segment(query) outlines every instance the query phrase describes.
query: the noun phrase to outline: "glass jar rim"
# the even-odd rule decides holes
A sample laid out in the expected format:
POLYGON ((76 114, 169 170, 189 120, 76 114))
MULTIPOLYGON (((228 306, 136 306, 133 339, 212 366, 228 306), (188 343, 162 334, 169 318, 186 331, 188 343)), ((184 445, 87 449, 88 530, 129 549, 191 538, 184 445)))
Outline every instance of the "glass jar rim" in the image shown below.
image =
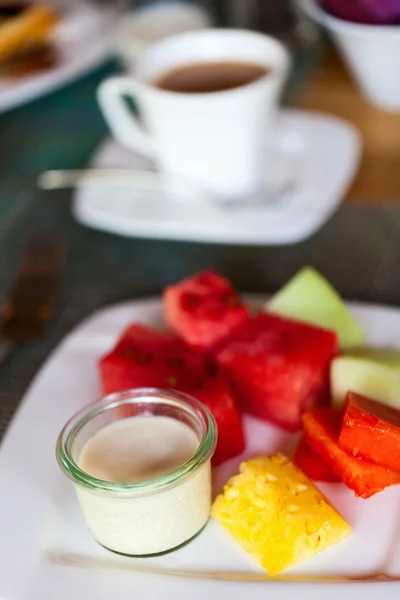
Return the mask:
POLYGON ((56 448, 56 455, 57 461, 62 471, 73 483, 97 493, 122 496, 145 496, 174 487, 194 475, 196 471, 212 457, 217 443, 217 428, 215 420, 210 411, 200 402, 194 398, 181 392, 157 388, 138 388, 110 394, 75 413, 65 425, 58 436, 56 448), (154 478, 132 483, 111 482, 94 477, 82 470, 72 456, 72 446, 77 434, 88 422, 100 414, 117 407, 141 403, 152 403, 157 401, 161 404, 167 404, 180 407, 196 417, 201 426, 201 435, 196 452, 183 464, 173 471, 154 478))

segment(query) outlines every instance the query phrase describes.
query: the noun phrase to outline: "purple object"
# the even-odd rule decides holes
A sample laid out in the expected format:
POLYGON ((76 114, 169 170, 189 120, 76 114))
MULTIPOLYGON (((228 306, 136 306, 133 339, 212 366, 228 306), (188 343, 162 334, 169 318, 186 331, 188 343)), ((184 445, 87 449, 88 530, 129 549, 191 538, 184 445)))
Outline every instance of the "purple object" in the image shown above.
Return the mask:
POLYGON ((323 9, 335 16, 348 21, 356 22, 365 24, 386 25, 393 25, 400 24, 400 0, 320 0, 320 4, 323 9))

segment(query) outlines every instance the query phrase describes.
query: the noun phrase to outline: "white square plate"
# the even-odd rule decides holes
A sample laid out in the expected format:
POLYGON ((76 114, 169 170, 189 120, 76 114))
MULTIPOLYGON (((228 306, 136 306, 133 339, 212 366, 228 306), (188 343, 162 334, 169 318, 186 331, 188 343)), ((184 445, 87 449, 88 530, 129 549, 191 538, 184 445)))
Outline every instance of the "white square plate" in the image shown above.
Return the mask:
MULTIPOLYGON (((288 184, 294 188, 283 199, 261 206, 236 209, 220 208, 210 203, 184 201, 133 185, 110 183, 99 185, 81 185, 75 194, 73 212, 77 221, 84 225, 123 236, 233 244, 265 244, 276 245, 294 243, 309 237, 327 221, 342 201, 358 167, 361 151, 360 136, 353 126, 343 120, 319 113, 296 110, 282 110, 279 116, 274 139, 265 157, 269 172, 274 174, 273 188, 288 184)), ((110 168, 155 169, 152 164, 110 139, 101 146, 91 162, 93 168, 110 168)))
MULTIPOLYGON (((324 484, 319 486, 353 527, 353 536, 286 573, 280 580, 271 580, 216 522, 211 520, 202 534, 187 546, 169 555, 152 559, 129 559, 112 554, 96 544, 86 529, 71 485, 59 471, 55 458, 55 444, 58 433, 68 418, 85 404, 98 398, 100 393, 96 362, 101 355, 112 347, 122 329, 132 321, 137 320, 156 325, 161 323, 161 302, 156 299, 131 302, 110 307, 96 313, 71 333, 53 354, 34 381, 5 436, 0 451, 0 536, 0 599, 5 600, 117 600, 124 598, 155 600, 161 598, 201 600, 272 598, 278 600, 295 595, 300 600, 352 599, 356 592, 366 600, 375 600, 380 594, 387 600, 397 600, 400 596, 400 485, 389 488, 367 500, 357 499, 343 484, 324 484)), ((248 416, 245 421, 248 443, 246 452, 215 470, 215 493, 235 471, 240 461, 253 455, 281 450, 291 454, 298 437, 248 416)), ((370 343, 377 345, 397 345, 400 338, 400 311, 386 307, 351 304, 352 312, 367 328, 370 343)))

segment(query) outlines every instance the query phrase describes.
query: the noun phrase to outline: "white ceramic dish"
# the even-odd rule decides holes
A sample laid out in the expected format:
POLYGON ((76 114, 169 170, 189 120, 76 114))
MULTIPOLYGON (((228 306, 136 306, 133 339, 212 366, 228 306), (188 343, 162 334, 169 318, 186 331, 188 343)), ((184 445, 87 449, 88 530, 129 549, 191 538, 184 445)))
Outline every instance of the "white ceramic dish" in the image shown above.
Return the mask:
MULTIPOLYGON (((109 307, 95 314, 70 334, 54 353, 35 379, 6 434, 0 450, 0 479, 2 486, 0 497, 0 599, 5 600, 109 600, 116 598, 195 600, 218 600, 222 597, 232 600, 268 598, 283 600, 295 594, 298 600, 353 600, 355 592, 367 600, 375 600, 380 596, 388 600, 397 600, 400 593, 400 486, 390 488, 368 500, 357 499, 341 484, 323 484, 321 488, 352 525, 354 532, 350 538, 286 573, 282 581, 271 580, 216 522, 211 521, 201 535, 185 548, 164 557, 134 560, 112 554, 96 544, 86 529, 72 486, 59 471, 54 455, 56 437, 66 420, 84 404, 97 398, 100 392, 95 360, 113 345, 119 332, 131 321, 138 320, 156 325, 161 323, 161 303, 156 299, 131 302, 109 307), (393 579, 379 583, 375 579, 380 572, 393 579)), ((298 437, 252 418, 245 418, 248 445, 245 455, 226 463, 215 471, 215 492, 235 470, 241 459, 257 454, 278 451, 291 452, 298 437)), ((400 343, 400 310, 378 306, 351 304, 354 315, 367 327, 369 342, 376 345, 400 343)))
MULTIPOLYGON (((282 201, 260 207, 251 207, 232 210, 219 208, 207 203, 176 201, 161 194, 151 194, 143 189, 131 188, 126 185, 81 186, 75 194, 73 212, 76 219, 86 226, 124 236, 234 244, 288 244, 300 241, 310 236, 327 221, 340 204, 357 170, 361 151, 361 144, 358 132, 345 121, 322 114, 295 110, 283 110, 280 115, 272 151, 264 159, 274 165, 269 170, 274 173, 275 180, 274 185, 289 180, 295 185, 295 191, 282 201)), ((98 168, 120 167, 142 169, 153 168, 148 161, 125 149, 113 140, 107 140, 95 155, 90 166, 98 168)))
POLYGON ((48 93, 68 83, 90 71, 102 62, 106 57, 109 51, 108 33, 115 14, 110 9, 102 10, 94 5, 86 5, 82 4, 68 8, 64 17, 58 26, 54 34, 53 39, 60 56, 59 64, 47 71, 15 79, 0 78, 0 112, 4 112, 48 93))
POLYGON ((317 0, 297 0, 308 16, 325 27, 332 35, 349 68, 362 91, 369 100, 377 106, 385 110, 396 112, 400 112, 400 26, 368 25, 355 23, 336 18, 323 10, 319 6, 317 0))

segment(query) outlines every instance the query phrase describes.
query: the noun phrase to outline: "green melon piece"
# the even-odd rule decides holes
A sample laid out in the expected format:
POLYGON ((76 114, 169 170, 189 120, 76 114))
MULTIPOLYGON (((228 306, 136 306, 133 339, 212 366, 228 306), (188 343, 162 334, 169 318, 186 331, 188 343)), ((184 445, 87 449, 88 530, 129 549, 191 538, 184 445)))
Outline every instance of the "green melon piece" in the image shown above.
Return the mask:
POLYGON ((331 364, 330 380, 332 401, 335 406, 340 406, 344 403, 347 393, 350 391, 363 395, 380 402, 396 408, 400 408, 400 369, 376 362, 368 358, 362 358, 347 356, 342 356, 334 359, 331 364))
POLYGON ((386 366, 396 368, 400 370, 400 350, 393 348, 383 348, 364 347, 360 348, 352 348, 345 350, 344 354, 354 357, 368 359, 386 366))
POLYGON ((338 333, 340 348, 346 348, 364 345, 366 338, 366 333, 362 326, 356 321, 337 292, 324 277, 311 267, 305 267, 300 271, 265 305, 265 309, 277 314, 309 323, 325 328, 334 330, 338 333))

